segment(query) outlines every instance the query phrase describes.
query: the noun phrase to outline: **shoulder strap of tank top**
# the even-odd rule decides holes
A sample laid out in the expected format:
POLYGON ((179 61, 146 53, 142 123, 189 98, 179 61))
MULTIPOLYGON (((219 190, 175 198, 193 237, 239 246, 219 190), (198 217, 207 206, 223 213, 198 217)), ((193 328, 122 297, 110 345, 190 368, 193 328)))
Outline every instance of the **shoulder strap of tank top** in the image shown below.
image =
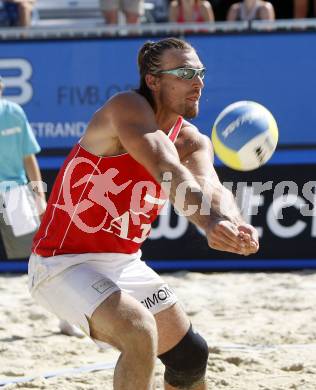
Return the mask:
POLYGON ((173 127, 170 130, 168 134, 168 136, 172 142, 175 142, 180 131, 182 127, 183 121, 183 117, 179 116, 173 127))

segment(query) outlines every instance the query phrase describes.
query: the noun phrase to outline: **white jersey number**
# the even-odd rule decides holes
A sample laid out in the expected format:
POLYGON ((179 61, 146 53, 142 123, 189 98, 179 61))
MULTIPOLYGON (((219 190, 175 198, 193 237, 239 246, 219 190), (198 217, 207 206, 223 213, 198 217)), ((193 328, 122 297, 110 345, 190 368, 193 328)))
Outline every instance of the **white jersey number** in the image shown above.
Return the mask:
POLYGON ((105 229, 105 228, 101 229, 107 232, 114 234, 125 240, 130 240, 136 243, 142 243, 148 237, 151 227, 151 223, 140 223, 141 216, 148 218, 147 214, 141 213, 136 213, 132 211, 134 210, 129 210, 124 213, 111 221, 109 228, 105 229), (133 238, 128 237, 131 221, 135 217, 139 222, 139 226, 142 232, 141 237, 131 237, 133 238), (133 214, 133 216, 130 215, 133 214))

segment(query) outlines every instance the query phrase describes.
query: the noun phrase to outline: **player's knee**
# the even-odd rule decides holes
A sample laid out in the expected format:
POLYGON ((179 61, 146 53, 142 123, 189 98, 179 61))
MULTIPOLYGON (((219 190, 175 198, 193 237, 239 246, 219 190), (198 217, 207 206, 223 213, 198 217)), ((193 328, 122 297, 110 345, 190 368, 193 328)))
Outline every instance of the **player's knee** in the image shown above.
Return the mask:
POLYGON ((142 316, 132 321, 130 325, 126 330, 126 337, 128 346, 132 348, 135 352, 135 347, 138 353, 142 353, 146 354, 152 351, 156 351, 158 340, 158 334, 155 320, 153 316, 148 311, 148 314, 142 316))
POLYGON ((170 350, 159 356, 160 359, 165 366, 165 381, 172 386, 181 389, 191 389, 204 380, 207 365, 208 353, 209 355, 208 348, 206 341, 197 333, 193 331, 191 326, 188 332, 178 344, 170 350))

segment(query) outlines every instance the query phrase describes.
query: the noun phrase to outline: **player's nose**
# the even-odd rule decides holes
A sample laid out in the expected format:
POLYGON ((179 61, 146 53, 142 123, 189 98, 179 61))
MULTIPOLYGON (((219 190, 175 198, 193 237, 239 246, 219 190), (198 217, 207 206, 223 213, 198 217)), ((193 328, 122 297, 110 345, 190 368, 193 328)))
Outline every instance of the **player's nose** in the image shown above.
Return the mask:
POLYGON ((204 82, 202 78, 198 75, 196 75, 193 79, 193 84, 194 86, 198 86, 201 89, 205 88, 204 87, 204 82))

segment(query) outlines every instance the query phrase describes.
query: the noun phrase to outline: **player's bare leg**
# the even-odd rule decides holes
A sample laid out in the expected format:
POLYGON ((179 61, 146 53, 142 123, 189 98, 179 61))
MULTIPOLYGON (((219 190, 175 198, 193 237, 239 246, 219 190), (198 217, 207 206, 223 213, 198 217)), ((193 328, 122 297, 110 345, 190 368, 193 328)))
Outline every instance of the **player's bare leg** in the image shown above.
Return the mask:
POLYGON ((140 22, 140 16, 138 14, 130 12, 126 12, 125 15, 126 19, 126 23, 129 24, 139 24, 140 22))
MULTIPOLYGON (((190 326, 190 322, 187 316, 182 308, 178 302, 170 308, 159 313, 155 316, 158 332, 158 356, 168 351, 180 342, 187 333, 190 326)), ((207 390, 207 384, 205 379, 194 387, 190 387, 191 390, 207 390)), ((174 387, 169 384, 165 382, 165 390, 179 390, 179 387, 174 387)))
POLYGON ((294 0, 294 11, 293 9, 294 18, 301 19, 301 18, 305 18, 307 17, 308 9, 308 1, 306 0, 294 0))
POLYGON ((118 24, 118 10, 111 10, 107 11, 103 11, 103 16, 106 23, 107 24, 114 25, 118 24))
POLYGON ((90 325, 90 334, 92 338, 108 343, 120 350, 121 354, 115 369, 113 386, 114 390, 152 390, 154 381, 154 370, 157 353, 157 348, 158 338, 155 320, 151 313, 132 297, 122 292, 115 292, 96 309, 89 321, 90 325))
POLYGON ((18 4, 19 14, 19 26, 24 27, 30 26, 31 22, 32 10, 32 4, 27 2, 23 2, 18 4))

